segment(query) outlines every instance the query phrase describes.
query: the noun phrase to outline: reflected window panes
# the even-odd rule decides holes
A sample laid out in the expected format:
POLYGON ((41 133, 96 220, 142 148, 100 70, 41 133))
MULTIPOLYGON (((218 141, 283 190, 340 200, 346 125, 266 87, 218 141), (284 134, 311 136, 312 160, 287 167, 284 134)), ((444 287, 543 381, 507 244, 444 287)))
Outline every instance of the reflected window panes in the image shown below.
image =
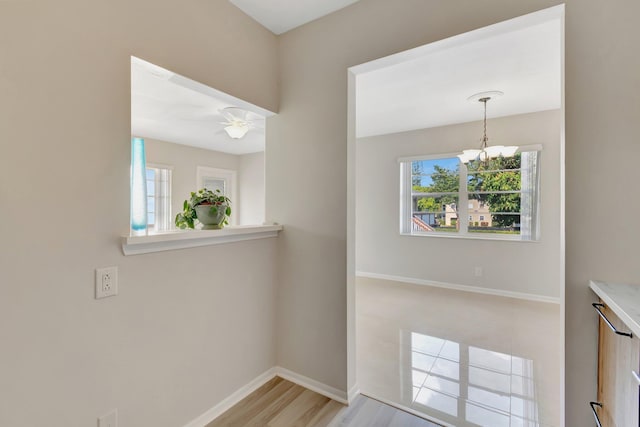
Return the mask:
POLYGON ((171 209, 171 167, 150 164, 146 169, 147 199, 147 213, 148 231, 155 233, 165 231, 170 229, 172 224, 171 209))
POLYGON ((412 401, 415 408, 442 420, 458 425, 497 427, 504 426, 539 426, 532 361, 508 354, 414 332, 410 332, 411 361, 411 385, 412 401))
POLYGON ((221 194, 226 194, 225 189, 225 180, 223 179, 210 178, 206 177, 207 178, 204 178, 202 183, 202 187, 210 190, 214 192, 216 192, 216 190, 219 190, 221 194))

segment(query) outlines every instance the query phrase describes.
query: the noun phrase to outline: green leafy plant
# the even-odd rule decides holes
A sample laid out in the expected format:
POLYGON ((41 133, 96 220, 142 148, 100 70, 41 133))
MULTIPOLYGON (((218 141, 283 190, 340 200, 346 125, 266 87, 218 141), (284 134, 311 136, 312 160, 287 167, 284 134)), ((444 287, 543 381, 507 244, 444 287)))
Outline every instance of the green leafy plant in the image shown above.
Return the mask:
POLYGON ((212 191, 204 188, 195 192, 191 192, 190 199, 183 202, 183 212, 176 215, 175 224, 178 228, 182 229, 189 228, 193 229, 197 218, 195 207, 201 205, 210 205, 211 214, 217 214, 220 209, 224 209, 224 217, 221 224, 228 225, 228 219, 231 214, 230 199, 221 193, 219 189, 212 191))

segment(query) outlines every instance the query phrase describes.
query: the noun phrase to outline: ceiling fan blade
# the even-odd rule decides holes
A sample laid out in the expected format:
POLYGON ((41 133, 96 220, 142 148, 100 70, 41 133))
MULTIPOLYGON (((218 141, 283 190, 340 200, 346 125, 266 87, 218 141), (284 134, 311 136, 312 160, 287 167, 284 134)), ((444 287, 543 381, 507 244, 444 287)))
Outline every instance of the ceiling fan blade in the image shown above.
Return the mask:
POLYGON ((240 108, 236 107, 227 107, 220 110, 220 114, 227 120, 231 122, 248 122, 248 116, 249 112, 240 108))

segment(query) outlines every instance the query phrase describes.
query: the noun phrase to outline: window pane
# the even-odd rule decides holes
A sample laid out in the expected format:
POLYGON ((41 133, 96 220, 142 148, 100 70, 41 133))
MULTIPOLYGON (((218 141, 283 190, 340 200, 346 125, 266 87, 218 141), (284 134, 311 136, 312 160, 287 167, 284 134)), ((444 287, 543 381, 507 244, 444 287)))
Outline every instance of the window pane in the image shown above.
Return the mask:
POLYGON ((469 193, 469 223, 468 232, 475 233, 520 234, 521 200, 522 183, 521 178, 521 153, 512 158, 499 158, 484 162, 474 162, 468 166, 467 184, 469 193))
POLYGON ((151 197, 148 197, 147 200, 147 212, 150 213, 154 213, 155 211, 155 198, 151 197))
POLYGON ((521 153, 512 158, 499 158, 483 162, 471 162, 468 166, 467 187, 470 192, 521 191, 521 153))
POLYGON ((150 197, 155 196, 155 181, 147 181, 147 196, 150 197))
POLYGON ((411 226, 412 232, 458 232, 458 208, 459 174, 459 158, 449 158, 415 161, 411 162, 411 177, 412 189, 411 193, 412 211, 411 226))
POLYGON ((225 194, 225 180, 220 178, 205 177, 203 180, 204 187, 214 192, 219 189, 222 194, 225 194))
POLYGON ((413 209, 412 214, 412 231, 417 232, 458 232, 458 213, 457 209, 458 203, 458 195, 431 195, 427 193, 423 195, 412 195, 412 202, 413 209))
POLYGON ((171 187, 171 172, 170 168, 150 167, 146 169, 147 181, 147 212, 148 224, 150 231, 157 232, 168 230, 172 222, 170 201, 171 187))
POLYGON ((505 193, 470 193, 469 198, 475 207, 469 210, 470 217, 469 228, 469 232, 499 233, 502 234, 520 234, 521 200, 521 193, 517 192, 505 193))
POLYGON ((412 180, 412 188, 414 192, 430 193, 455 192, 459 192, 459 160, 457 157, 449 158, 428 160, 414 161, 411 164, 412 180))

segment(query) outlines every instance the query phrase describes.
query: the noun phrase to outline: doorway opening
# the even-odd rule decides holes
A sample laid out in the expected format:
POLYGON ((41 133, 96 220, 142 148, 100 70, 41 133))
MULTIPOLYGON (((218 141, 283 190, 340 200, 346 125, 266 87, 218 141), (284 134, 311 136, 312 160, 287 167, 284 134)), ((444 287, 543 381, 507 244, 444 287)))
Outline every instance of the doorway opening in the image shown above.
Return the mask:
POLYGON ((361 393, 448 426, 561 426, 564 421, 564 55, 564 9, 560 5, 349 68, 348 217, 348 394, 361 393), (478 149, 488 129, 489 145, 518 146, 516 154, 461 162, 463 150, 478 149), (503 93, 487 105, 486 121, 475 93, 503 93))

